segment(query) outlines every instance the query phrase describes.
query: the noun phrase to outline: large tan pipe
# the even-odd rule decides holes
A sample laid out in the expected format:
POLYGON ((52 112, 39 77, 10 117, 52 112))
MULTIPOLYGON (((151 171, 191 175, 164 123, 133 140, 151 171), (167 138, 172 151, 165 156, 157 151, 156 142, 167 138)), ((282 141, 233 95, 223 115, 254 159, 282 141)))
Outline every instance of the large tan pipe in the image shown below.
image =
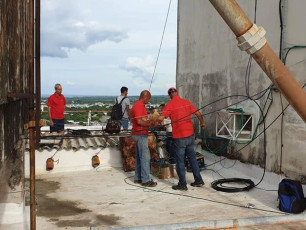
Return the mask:
MULTIPOLYGON (((304 121, 306 124, 306 94, 302 87, 299 84, 277 56, 270 46, 266 43, 261 49, 256 52, 252 54, 252 56, 258 64, 260 66, 270 79, 279 89, 284 95, 287 99, 290 104, 304 121)), ((211 3, 219 13, 224 20, 231 29, 236 36, 239 37, 247 32, 253 25, 253 24, 237 3, 235 0, 210 0, 211 3)))

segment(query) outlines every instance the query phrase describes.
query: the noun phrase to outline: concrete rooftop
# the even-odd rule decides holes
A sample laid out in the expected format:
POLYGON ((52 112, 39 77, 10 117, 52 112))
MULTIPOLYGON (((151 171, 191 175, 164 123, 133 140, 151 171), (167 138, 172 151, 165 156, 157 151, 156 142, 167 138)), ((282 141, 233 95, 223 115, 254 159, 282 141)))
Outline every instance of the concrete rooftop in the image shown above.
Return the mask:
MULTIPOLYGON (((58 229, 93 229, 128 228, 155 229, 219 228, 229 228, 237 226, 245 230, 246 226, 259 224, 265 226, 269 224, 292 221, 301 221, 306 219, 305 214, 289 215, 282 213, 278 210, 277 191, 265 191, 261 189, 255 188, 248 192, 232 193, 219 192, 210 187, 210 182, 223 177, 235 177, 252 179, 256 185, 263 173, 263 169, 231 160, 225 160, 222 165, 218 163, 201 172, 206 185, 200 188, 194 188, 189 185, 187 192, 171 190, 171 186, 177 183, 177 177, 165 180, 155 179, 159 182, 156 188, 149 189, 138 186, 133 183, 134 172, 125 172, 120 168, 104 167, 83 171, 48 173, 37 176, 36 188, 37 198, 37 229, 41 230, 58 229), (243 208, 248 203, 255 205, 254 209, 243 208)), ((278 184, 281 179, 279 175, 266 173, 263 182, 257 187, 269 190, 277 190, 278 184)), ((206 165, 220 159, 220 157, 204 152, 206 165)), ((20 229, 20 225, 6 225, 4 229, 20 229)), ((187 183, 193 182, 192 173, 187 173, 187 183)), ((306 225, 297 224, 304 230, 306 225)))

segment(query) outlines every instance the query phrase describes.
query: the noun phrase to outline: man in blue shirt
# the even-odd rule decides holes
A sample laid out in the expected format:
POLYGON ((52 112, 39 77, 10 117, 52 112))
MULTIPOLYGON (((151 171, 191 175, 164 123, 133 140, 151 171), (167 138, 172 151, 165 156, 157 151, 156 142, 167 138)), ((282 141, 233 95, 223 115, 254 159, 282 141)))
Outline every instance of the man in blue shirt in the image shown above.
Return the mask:
POLYGON ((123 116, 121 120, 119 121, 121 125, 124 130, 128 130, 129 123, 130 111, 130 101, 128 97, 127 99, 128 89, 128 88, 124 86, 122 87, 121 88, 121 95, 117 97, 117 100, 119 104, 122 100, 121 107, 122 105, 122 112, 123 116))

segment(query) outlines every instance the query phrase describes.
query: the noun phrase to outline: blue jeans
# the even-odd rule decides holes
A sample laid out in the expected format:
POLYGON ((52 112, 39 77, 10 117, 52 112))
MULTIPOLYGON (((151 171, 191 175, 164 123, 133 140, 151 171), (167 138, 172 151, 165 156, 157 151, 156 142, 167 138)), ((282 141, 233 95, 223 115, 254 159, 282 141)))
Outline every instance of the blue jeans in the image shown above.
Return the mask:
POLYGON ((64 123, 65 123, 64 119, 52 119, 54 125, 52 126, 50 126, 50 132, 59 132, 64 130, 64 123))
POLYGON ((195 137, 196 136, 192 135, 190 136, 185 138, 181 138, 173 139, 173 147, 175 152, 176 166, 176 170, 179 178, 179 182, 178 185, 181 186, 186 186, 185 165, 185 156, 187 156, 190 163, 195 181, 196 182, 202 182, 203 180, 201 176, 200 171, 197 160, 196 159, 196 154, 194 148, 194 143, 195 137))
POLYGON ((146 135, 132 135, 133 140, 136 142, 136 146, 135 165, 135 175, 134 180, 141 180, 143 184, 144 183, 148 182, 150 179, 150 157, 148 145, 148 136, 146 135))
POLYGON ((124 117, 119 121, 120 123, 122 128, 126 130, 128 129, 129 123, 129 119, 125 117, 124 117))

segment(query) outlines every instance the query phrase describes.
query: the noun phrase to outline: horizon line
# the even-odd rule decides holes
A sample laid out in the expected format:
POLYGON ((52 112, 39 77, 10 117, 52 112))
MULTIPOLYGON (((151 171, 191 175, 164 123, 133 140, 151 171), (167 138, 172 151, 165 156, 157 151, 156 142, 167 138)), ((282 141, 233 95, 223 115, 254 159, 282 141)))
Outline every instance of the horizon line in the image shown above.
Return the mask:
MULTIPOLYGON (((81 94, 83 95, 75 94, 62 94, 66 97, 84 97, 93 96, 98 97, 96 96, 101 97, 115 97, 120 95, 89 95, 81 94)), ((41 97, 48 97, 53 94, 41 94, 41 97)), ((129 98, 129 96, 132 97, 139 97, 139 95, 128 95, 129 98)), ((165 94, 166 95, 150 95, 153 96, 169 96, 165 94)))

